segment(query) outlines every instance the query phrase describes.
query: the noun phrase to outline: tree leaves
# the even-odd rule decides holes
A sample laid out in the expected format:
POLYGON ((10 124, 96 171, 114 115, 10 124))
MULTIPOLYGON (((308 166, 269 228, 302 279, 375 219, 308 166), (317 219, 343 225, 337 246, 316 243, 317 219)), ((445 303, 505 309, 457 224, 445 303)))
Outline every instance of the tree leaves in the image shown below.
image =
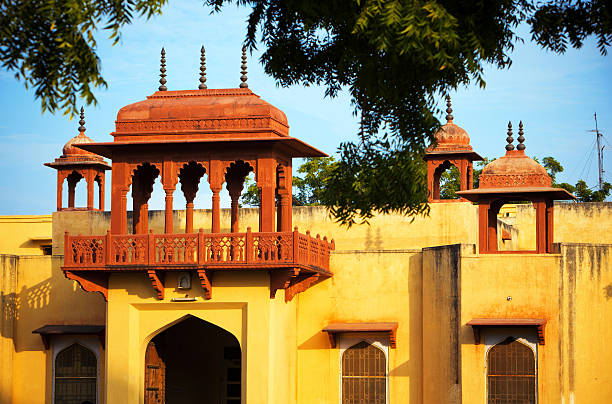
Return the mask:
POLYGON ((149 17, 159 13, 166 0, 136 0, 124 1, 102 0, 0 0, 0 60, 4 69, 15 72, 15 77, 23 81, 27 88, 33 87, 36 98, 40 100, 43 111, 53 112, 60 110, 67 114, 77 115, 77 96, 83 99, 88 104, 97 103, 93 91, 94 87, 106 87, 107 83, 101 75, 100 66, 101 62, 95 51, 96 47, 95 33, 101 27, 110 32, 110 38, 115 44, 120 38, 120 27, 130 23, 135 15, 143 15, 149 17))

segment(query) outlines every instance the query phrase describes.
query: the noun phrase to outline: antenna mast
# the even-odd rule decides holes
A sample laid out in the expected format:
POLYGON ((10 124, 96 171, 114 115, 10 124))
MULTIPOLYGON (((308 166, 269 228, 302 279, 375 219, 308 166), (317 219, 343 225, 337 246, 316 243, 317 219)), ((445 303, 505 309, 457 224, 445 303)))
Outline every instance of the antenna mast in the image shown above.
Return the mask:
POLYGON ((604 146, 601 146, 601 141, 602 133, 598 129, 596 112, 594 113, 595 125, 596 141, 598 161, 598 178, 599 190, 602 190, 603 186, 603 176, 604 172, 603 165, 603 150, 604 146))

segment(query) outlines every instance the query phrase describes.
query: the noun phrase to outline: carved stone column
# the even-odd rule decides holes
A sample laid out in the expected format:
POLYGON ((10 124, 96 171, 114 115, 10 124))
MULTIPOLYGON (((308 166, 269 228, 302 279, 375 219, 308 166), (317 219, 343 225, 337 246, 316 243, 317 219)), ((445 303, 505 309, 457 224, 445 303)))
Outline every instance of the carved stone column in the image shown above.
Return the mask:
POLYGON ((276 161, 271 158, 262 158, 258 159, 257 168, 257 185, 260 190, 260 198, 261 198, 259 214, 259 232, 275 232, 275 200, 276 178, 276 161))
POLYGON ((90 210, 94 210, 94 195, 95 173, 89 170, 86 174, 85 178, 87 185, 87 209, 90 210))

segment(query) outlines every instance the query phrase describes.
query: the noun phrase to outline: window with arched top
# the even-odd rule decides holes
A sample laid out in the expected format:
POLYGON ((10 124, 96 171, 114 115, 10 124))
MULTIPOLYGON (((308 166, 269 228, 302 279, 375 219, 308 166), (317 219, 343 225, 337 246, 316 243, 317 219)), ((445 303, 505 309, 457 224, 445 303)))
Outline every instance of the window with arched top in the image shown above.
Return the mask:
POLYGON ((536 404, 536 377, 535 356, 531 348, 513 338, 509 338, 489 349, 487 360, 487 378, 488 404, 536 404))
POLYGON ((387 369, 385 353, 379 348, 364 341, 362 341, 345 350, 342 356, 342 404, 386 404, 387 382, 387 369))
POLYGON ((78 344, 74 344, 58 353, 55 359, 54 374, 54 404, 80 404, 89 402, 93 404, 97 403, 97 359, 94 353, 90 350, 78 344))

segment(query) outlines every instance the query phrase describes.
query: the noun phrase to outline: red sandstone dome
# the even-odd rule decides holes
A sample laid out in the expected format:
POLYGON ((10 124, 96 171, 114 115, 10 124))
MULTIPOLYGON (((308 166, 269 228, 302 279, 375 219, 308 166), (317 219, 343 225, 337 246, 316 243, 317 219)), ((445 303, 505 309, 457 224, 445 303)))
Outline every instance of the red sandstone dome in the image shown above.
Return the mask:
POLYGON ((79 132, 79 134, 71 139, 63 146, 62 157, 76 156, 99 157, 95 154, 75 146, 75 145, 79 145, 91 143, 95 143, 92 139, 85 135, 84 132, 79 132))
POLYGON ((465 130, 459 126, 453 123, 452 118, 436 132, 435 137, 437 144, 436 150, 472 150, 472 146, 470 144, 470 140, 469 136, 465 130))
POLYGON ((524 150, 508 150, 505 155, 500 158, 495 160, 484 167, 479 180, 479 188, 531 187, 552 187, 552 181, 545 168, 534 160, 526 155, 524 150))
POLYGON ((289 128, 287 118, 282 111, 264 100, 247 88, 232 88, 230 89, 215 89, 172 91, 157 91, 145 100, 128 105, 119 110, 116 122, 115 141, 134 140, 133 136, 149 135, 157 138, 162 134, 167 141, 174 135, 190 134, 192 138, 218 138, 287 137, 289 128))
POLYGON ((428 152, 437 151, 435 152, 456 151, 473 151, 472 147, 470 144, 470 139, 468 133, 462 128, 453 122, 452 108, 451 103, 450 96, 446 96, 447 108, 446 124, 442 125, 438 131, 434 135, 437 145, 433 145, 428 148, 428 152))

